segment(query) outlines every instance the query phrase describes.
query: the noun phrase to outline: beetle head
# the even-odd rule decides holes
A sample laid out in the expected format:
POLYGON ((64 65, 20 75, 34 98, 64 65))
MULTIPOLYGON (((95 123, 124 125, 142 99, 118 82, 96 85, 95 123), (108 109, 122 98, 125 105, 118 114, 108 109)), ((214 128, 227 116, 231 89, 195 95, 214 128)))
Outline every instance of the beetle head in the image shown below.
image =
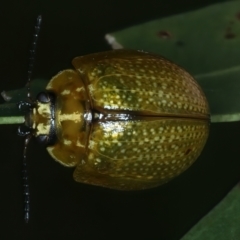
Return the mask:
MULTIPOLYGON (((55 126, 54 122, 55 118, 54 113, 54 108, 55 98, 53 94, 46 92, 40 92, 37 96, 36 100, 31 104, 29 105, 29 109, 25 117, 25 133, 19 135, 29 135, 29 134, 35 137, 38 142, 45 145, 51 145, 54 143, 55 139, 55 126)), ((18 132, 23 133, 22 129, 18 132)))

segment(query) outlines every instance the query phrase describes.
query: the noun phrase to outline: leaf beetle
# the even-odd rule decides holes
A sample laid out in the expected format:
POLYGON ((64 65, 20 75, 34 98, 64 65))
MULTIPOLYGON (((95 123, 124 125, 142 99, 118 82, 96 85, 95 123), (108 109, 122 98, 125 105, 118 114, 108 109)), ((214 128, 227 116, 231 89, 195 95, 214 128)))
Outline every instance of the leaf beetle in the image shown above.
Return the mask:
POLYGON ((27 118, 28 127, 33 130, 34 136, 48 145, 47 150, 54 159, 63 165, 69 167, 75 167, 74 176, 75 181, 122 190, 136 190, 154 187, 168 181, 182 172, 198 157, 207 139, 209 128, 209 115, 207 101, 196 81, 185 71, 173 63, 161 57, 141 51, 125 50, 115 50, 107 52, 97 53, 74 58, 72 63, 76 70, 68 69, 62 71, 52 78, 46 88, 46 92, 39 93, 35 105, 27 118))

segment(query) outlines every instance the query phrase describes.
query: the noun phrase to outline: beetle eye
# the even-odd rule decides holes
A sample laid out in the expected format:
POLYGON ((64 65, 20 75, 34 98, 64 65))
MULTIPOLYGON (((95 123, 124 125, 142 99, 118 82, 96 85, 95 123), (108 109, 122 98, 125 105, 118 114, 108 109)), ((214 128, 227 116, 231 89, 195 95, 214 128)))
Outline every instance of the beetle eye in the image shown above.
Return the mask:
POLYGON ((47 135, 38 135, 37 137, 36 135, 36 140, 41 144, 47 144, 49 141, 49 136, 47 135))
POLYGON ((46 103, 50 102, 50 97, 48 93, 46 92, 40 92, 37 96, 37 100, 42 103, 46 103))

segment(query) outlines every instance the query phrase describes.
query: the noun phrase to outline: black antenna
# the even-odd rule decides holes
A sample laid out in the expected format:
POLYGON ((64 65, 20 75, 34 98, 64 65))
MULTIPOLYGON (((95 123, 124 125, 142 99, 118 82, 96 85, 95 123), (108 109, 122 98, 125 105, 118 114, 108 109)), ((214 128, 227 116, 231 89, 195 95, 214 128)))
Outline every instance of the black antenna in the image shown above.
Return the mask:
POLYGON ((40 14, 37 18, 37 21, 35 27, 35 31, 33 35, 33 40, 32 45, 30 49, 30 55, 29 60, 28 73, 27 86, 26 84, 27 90, 27 96, 31 101, 32 99, 32 97, 30 91, 30 84, 32 80, 32 74, 35 60, 36 50, 37 43, 39 35, 42 20, 42 16, 40 14))
POLYGON ((30 214, 30 198, 29 183, 27 167, 27 163, 26 154, 28 145, 30 140, 32 136, 30 134, 26 136, 24 143, 23 160, 23 168, 22 172, 23 176, 23 185, 24 191, 23 189, 24 199, 24 219, 27 224, 29 222, 30 214))
MULTIPOLYGON (((25 136, 23 155, 23 168, 22 172, 23 174, 24 202, 24 219, 27 224, 29 222, 30 214, 30 198, 29 183, 27 167, 27 148, 29 143, 32 136, 32 131, 28 130, 22 130, 20 126, 18 130, 18 135, 23 136, 25 136)), ((20 102, 19 105, 20 110, 22 106, 27 106, 30 108, 33 106, 34 102, 31 95, 30 90, 30 86, 32 79, 32 75, 35 58, 36 52, 36 48, 39 35, 40 28, 42 20, 42 16, 40 14, 37 18, 37 20, 33 37, 33 41, 30 49, 30 53, 28 71, 28 75, 26 87, 27 87, 27 95, 29 102, 20 102)))

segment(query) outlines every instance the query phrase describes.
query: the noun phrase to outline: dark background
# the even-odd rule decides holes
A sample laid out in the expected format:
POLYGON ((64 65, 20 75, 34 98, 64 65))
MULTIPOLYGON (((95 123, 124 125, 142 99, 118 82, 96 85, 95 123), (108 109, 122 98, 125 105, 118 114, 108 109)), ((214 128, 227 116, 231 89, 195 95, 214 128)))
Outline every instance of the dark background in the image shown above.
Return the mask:
MULTIPOLYGON (((154 189, 141 192, 121 192, 75 183, 72 177, 73 169, 66 169, 51 159, 44 148, 32 141, 28 150, 28 157, 31 193, 31 216, 29 224, 25 224, 23 220, 23 205, 21 173, 22 161, 23 139, 16 135, 17 126, 0 126, 1 141, 0 190, 0 239, 79 239, 83 240, 94 239, 150 239, 177 240, 184 234, 201 218, 218 203, 239 180, 240 172, 239 123, 220 123, 211 125, 210 137, 201 156, 191 168, 179 177, 164 186, 154 189)), ((142 1, 99 0, 91 1, 72 0, 64 1, 47 0, 37 1, 18 0, 1 2, 0 15, 0 91, 24 87, 26 81, 29 51, 32 39, 33 30, 37 15, 42 13, 43 21, 38 46, 34 76, 49 79, 59 71, 71 67, 71 60, 76 56, 110 49, 104 39, 104 34, 136 24, 158 18, 199 8, 218 1, 197 0, 193 1, 154 0, 142 1)))

